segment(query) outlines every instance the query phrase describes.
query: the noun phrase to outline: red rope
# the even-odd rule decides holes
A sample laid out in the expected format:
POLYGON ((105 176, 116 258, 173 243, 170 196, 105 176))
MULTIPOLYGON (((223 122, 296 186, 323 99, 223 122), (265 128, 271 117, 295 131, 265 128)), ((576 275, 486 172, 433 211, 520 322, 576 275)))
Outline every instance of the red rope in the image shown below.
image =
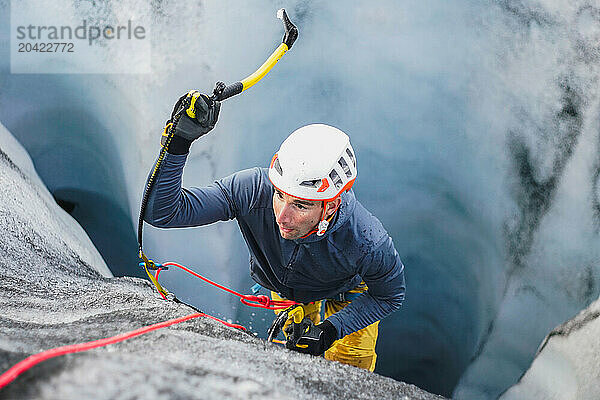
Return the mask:
MULTIPOLYGON (((30 356, 16 364, 0 376, 0 390, 13 381, 22 373, 45 360, 67 354, 80 352, 116 343, 162 328, 186 321, 194 318, 205 317, 221 322, 227 326, 243 330, 247 330, 243 326, 226 322, 210 315, 203 313, 197 313, 158 323, 140 328, 129 332, 106 338, 93 341, 70 345, 63 346, 41 352, 30 356)), ((231 294, 240 297, 240 301, 245 305, 273 310, 284 309, 299 303, 288 300, 273 300, 266 296, 244 295, 237 292, 210 280, 195 272, 179 264, 172 262, 168 262, 161 265, 164 266, 174 266, 179 268, 194 276, 231 294)), ((159 267, 155 275, 157 281, 162 268, 159 267)), ((167 299, 163 294, 159 292, 164 299, 167 299)))
MULTIPOLYGON (((261 295, 257 296, 253 295, 244 295, 210 280, 199 274, 179 264, 172 262, 167 262, 162 264, 162 266, 174 266, 180 268, 188 273, 197 277, 208 283, 217 287, 233 295, 240 297, 240 301, 244 304, 249 306, 274 310, 284 309, 299 303, 289 300, 272 300, 267 296, 261 295)), ((158 268, 155 276, 158 282, 158 276, 162 268, 158 268)), ((164 298, 166 297, 161 294, 164 298)))
POLYGON ((59 347, 34 354, 16 364, 0 376, 0 390, 10 383, 22 373, 45 360, 67 354, 80 352, 115 343, 159 329, 200 317, 207 317, 234 328, 245 330, 243 326, 228 323, 212 316, 202 313, 197 313, 158 323, 140 328, 129 332, 106 338, 93 341, 59 347))

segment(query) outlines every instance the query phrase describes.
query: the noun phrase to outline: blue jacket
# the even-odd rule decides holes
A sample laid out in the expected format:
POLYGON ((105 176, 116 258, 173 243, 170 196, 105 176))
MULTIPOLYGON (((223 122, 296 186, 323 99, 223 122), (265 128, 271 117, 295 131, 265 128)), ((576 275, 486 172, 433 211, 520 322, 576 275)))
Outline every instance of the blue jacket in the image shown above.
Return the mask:
POLYGON ((334 297, 357 286, 363 281, 368 285, 368 291, 356 298, 346 307, 327 319, 336 327, 339 338, 363 328, 383 318, 400 307, 405 295, 404 267, 390 237, 378 219, 368 212, 356 199, 352 190, 343 193, 340 207, 326 234, 320 237, 314 234, 302 239, 290 240, 282 238, 275 220, 272 202, 274 189, 268 178, 268 169, 256 168, 240 171, 204 187, 182 188, 182 176, 187 154, 175 155, 167 153, 159 171, 144 216, 145 221, 156 227, 166 228, 198 226, 236 218, 250 252, 250 269, 252 278, 262 286, 279 293, 283 297, 300 302, 308 302, 334 297))

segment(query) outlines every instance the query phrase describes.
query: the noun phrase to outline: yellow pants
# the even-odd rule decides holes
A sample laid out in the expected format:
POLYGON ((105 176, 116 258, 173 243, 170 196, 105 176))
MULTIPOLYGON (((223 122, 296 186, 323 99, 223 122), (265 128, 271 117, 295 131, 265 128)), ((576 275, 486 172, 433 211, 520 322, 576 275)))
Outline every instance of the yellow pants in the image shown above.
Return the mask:
MULTIPOLYGON (((375 350, 376 343, 378 335, 378 327, 379 321, 378 321, 360 330, 347 335, 339 340, 335 341, 331 348, 326 351, 324 355, 326 359, 336 361, 372 371, 374 371, 377 357, 375 350)), ((311 304, 302 305, 306 317, 308 317, 316 324, 321 322, 320 311, 321 313, 322 300, 311 304)), ((329 299, 325 301, 325 319, 347 306, 351 302, 342 302, 329 299)), ((366 285, 362 284, 349 292, 361 293, 367 290, 366 285)), ((273 300, 283 300, 276 292, 271 292, 271 296, 273 300)), ((290 324, 293 320, 289 319, 285 323, 284 328, 290 324)), ((281 312, 278 309, 276 313, 281 312)))

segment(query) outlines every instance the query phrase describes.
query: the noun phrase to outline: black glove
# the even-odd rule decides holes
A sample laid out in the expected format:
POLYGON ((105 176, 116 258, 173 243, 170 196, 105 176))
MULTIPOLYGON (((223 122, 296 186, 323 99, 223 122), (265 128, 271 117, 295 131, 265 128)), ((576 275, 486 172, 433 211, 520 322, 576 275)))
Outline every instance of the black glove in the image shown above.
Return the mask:
MULTIPOLYGON (((188 152, 192 142, 211 131, 217 122, 220 109, 220 102, 210 100, 207 96, 196 91, 191 91, 180 97, 175 106, 171 115, 171 119, 167 121, 167 125, 173 122, 176 114, 180 113, 181 115, 176 125, 174 136, 169 145, 168 152, 174 154, 184 154, 188 152)), ((161 146, 165 144, 167 136, 166 130, 161 140, 161 146)))
POLYGON ((337 331, 333 324, 327 320, 315 326, 309 318, 305 318, 300 324, 290 324, 284 331, 289 334, 286 344, 286 348, 297 351, 301 353, 310 354, 315 356, 319 356, 329 349, 337 338, 337 331), (293 325, 301 325, 296 327, 293 325))

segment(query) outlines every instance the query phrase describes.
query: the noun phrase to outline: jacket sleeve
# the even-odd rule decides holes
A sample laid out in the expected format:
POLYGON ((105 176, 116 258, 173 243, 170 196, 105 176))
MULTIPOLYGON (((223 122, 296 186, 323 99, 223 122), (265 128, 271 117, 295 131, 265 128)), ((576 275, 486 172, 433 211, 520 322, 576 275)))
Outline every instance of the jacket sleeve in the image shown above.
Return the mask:
POLYGON ((364 328, 373 323, 382 319, 400 307, 405 297, 406 288, 404 274, 404 267, 390 237, 386 235, 384 242, 373 251, 364 257, 360 264, 361 276, 369 289, 340 311, 332 315, 328 319, 337 329, 340 338, 364 328))
POLYGON ((199 226, 232 219, 238 216, 247 214, 255 202, 262 180, 260 169, 256 168, 241 171, 202 187, 182 188, 182 181, 183 170, 188 154, 178 155, 167 153, 156 176, 156 180, 150 195, 144 217, 146 222, 156 227, 164 228, 187 227, 199 226))

